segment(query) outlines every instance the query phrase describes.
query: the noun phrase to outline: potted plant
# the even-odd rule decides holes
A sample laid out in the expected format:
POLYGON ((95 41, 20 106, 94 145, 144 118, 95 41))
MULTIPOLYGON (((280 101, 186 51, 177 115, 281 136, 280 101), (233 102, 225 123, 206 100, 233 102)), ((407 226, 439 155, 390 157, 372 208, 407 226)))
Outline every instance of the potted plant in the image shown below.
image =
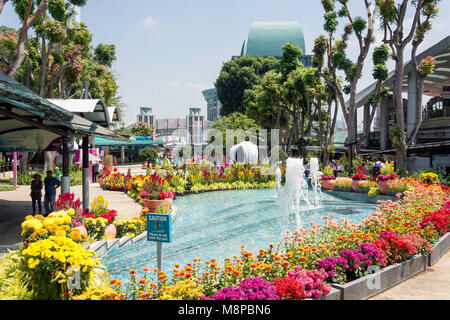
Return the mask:
POLYGON ((145 207, 149 209, 149 212, 154 212, 159 207, 164 204, 168 205, 171 207, 174 195, 176 195, 169 189, 169 185, 165 179, 154 172, 150 177, 144 184, 139 194, 140 199, 144 202, 145 207))
POLYGON ((365 173, 359 168, 357 169, 355 169, 355 173, 352 177, 352 188, 354 192, 358 192, 359 188, 360 181, 362 181, 366 179, 367 177, 365 173))
POLYGON ((381 194, 386 195, 388 190, 389 190, 389 181, 397 179, 399 177, 394 173, 394 169, 393 165, 386 161, 384 166, 385 167, 381 168, 380 173, 377 177, 378 182, 378 186, 381 194))
POLYGON ((332 190, 333 188, 334 183, 336 182, 334 174, 332 169, 330 166, 326 166, 324 169, 324 175, 321 176, 322 186, 324 190, 332 190))
POLYGON ((389 175, 385 175, 381 174, 377 176, 378 183, 378 187, 382 195, 386 195, 388 190, 389 190, 389 182, 390 178, 389 175))

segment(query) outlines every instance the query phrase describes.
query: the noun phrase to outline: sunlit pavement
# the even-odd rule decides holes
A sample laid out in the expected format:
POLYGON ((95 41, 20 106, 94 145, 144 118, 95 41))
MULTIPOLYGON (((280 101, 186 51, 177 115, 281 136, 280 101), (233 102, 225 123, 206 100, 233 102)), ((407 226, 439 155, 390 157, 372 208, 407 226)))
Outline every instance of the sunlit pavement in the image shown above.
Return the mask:
MULTIPOLYGON (((20 235, 21 231, 21 224, 27 215, 32 214, 32 207, 29 186, 19 186, 15 191, 6 191, 0 192, 0 255, 8 248, 14 249, 21 243, 22 239, 20 235)), ((102 195, 108 203, 108 208, 117 210, 118 218, 125 218, 138 217, 141 209, 141 206, 131 198, 122 192, 116 191, 105 191, 95 182, 90 185, 90 203, 98 195, 102 195)), ((82 200, 82 186, 71 186, 70 191, 76 194, 75 198, 82 200)), ((42 199, 42 208, 44 214, 45 212, 43 205, 43 197, 42 199)), ((57 198, 60 192, 59 188, 57 192, 57 198)))
POLYGON ((430 267, 425 271, 396 286, 373 297, 369 300, 450 300, 450 250, 445 255, 438 260, 432 267, 430 267))

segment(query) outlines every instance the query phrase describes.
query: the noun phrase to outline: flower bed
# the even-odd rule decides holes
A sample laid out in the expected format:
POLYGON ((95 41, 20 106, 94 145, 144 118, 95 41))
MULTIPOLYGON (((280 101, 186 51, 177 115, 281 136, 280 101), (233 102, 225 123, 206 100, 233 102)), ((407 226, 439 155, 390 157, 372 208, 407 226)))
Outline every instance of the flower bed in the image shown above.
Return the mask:
MULTIPOLYGON (((137 271, 130 272, 130 282, 125 285, 113 279, 102 297, 108 299, 212 299, 245 295, 256 293, 263 299, 289 299, 322 298, 330 293, 330 281, 336 287, 343 286, 357 288, 356 284, 367 285, 366 280, 374 276, 369 274, 371 266, 381 268, 381 273, 392 276, 381 276, 381 283, 395 284, 422 270, 424 257, 429 255, 432 244, 438 245, 443 238, 447 237, 448 233, 450 212, 448 196, 448 190, 437 185, 427 185, 414 181, 410 190, 406 191, 403 198, 395 202, 390 200, 381 202, 373 213, 359 224, 354 224, 345 219, 337 221, 331 217, 324 217, 324 223, 320 225, 312 223, 310 228, 287 232, 284 240, 276 245, 272 244, 266 249, 260 249, 257 254, 250 253, 242 246, 241 255, 226 259, 221 266, 214 258, 203 262, 198 258, 182 267, 176 264, 171 276, 157 269, 153 270, 153 282, 149 277, 148 268, 140 277, 137 271)), ((67 235, 66 225, 70 219, 56 215, 51 217, 56 228, 51 228, 52 237, 64 237, 73 242, 67 235)), ((24 236, 34 235, 36 243, 45 240, 39 237, 46 237, 45 232, 41 234, 39 224, 27 218, 24 236)), ((85 299, 89 299, 88 291, 98 296, 99 292, 94 286, 88 286, 81 294, 85 299)), ((346 299, 353 296, 343 290, 340 297, 346 299)), ((27 259, 28 268, 35 266, 36 261, 27 259)), ((36 249, 36 254, 45 255, 45 249, 36 249)), ((18 259, 25 259, 23 255, 18 259)), ((362 288, 355 290, 362 292, 362 288)), ((448 242, 444 241, 442 247, 448 242)))

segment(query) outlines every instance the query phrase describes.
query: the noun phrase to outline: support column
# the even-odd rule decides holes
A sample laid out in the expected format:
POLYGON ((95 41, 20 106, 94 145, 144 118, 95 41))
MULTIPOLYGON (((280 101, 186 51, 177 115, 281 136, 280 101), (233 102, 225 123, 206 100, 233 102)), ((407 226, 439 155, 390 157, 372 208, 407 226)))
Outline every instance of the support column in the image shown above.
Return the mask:
POLYGON ((89 167, 89 138, 90 137, 87 136, 83 137, 82 146, 82 184, 83 204, 83 208, 87 211, 89 211, 90 200, 89 197, 90 172, 89 167))
MULTIPOLYGON (((363 114, 363 127, 364 129, 369 122, 370 112, 370 105, 371 104, 367 103, 364 105, 363 114)), ((364 146, 369 147, 370 139, 370 126, 369 128, 369 133, 365 139, 362 143, 364 146)))
POLYGON ((380 149, 381 151, 386 150, 388 149, 389 135, 389 121, 388 106, 389 100, 390 99, 386 98, 381 102, 380 115, 380 124, 379 122, 380 130, 380 149))
MULTIPOLYGON (((408 137, 413 130, 416 122, 416 113, 417 91, 417 81, 416 76, 413 72, 408 75, 408 96, 407 119, 407 129, 408 137)), ((417 143, 417 134, 411 142, 415 144, 417 143)))
POLYGON ((17 152, 13 152, 13 179, 14 187, 17 188, 17 152))
POLYGON ((69 165, 70 167, 69 160, 69 148, 68 144, 69 140, 69 137, 65 136, 61 137, 62 142, 62 146, 63 156, 62 154, 63 164, 62 174, 61 185, 61 194, 64 194, 70 192, 70 186, 69 165))

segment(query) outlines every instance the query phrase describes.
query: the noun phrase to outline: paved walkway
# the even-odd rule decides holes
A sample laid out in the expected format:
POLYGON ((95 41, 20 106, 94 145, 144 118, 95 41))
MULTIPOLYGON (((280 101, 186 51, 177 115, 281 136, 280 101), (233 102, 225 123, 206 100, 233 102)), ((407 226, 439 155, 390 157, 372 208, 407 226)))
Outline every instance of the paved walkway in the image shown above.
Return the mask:
POLYGON ((432 266, 425 271, 390 289, 383 292, 369 299, 370 300, 450 300, 450 250, 432 266))
MULTIPOLYGON (((0 251, 13 247, 21 242, 21 224, 24 220, 26 216, 32 213, 31 199, 29 195, 30 193, 30 187, 26 186, 19 186, 15 191, 6 191, 0 192, 0 251)), ((97 195, 101 194, 108 203, 108 208, 117 210, 119 218, 130 217, 135 217, 139 216, 141 206, 131 198, 122 192, 112 191, 105 191, 99 187, 98 183, 94 183, 90 185, 90 202, 92 202, 97 195)), ((76 194, 76 198, 82 199, 82 186, 72 186, 70 191, 76 194)), ((60 189, 58 189, 57 195, 58 197, 60 189)), ((44 208, 42 208, 44 213, 44 208)), ((43 207, 43 198, 42 205, 43 207)))

